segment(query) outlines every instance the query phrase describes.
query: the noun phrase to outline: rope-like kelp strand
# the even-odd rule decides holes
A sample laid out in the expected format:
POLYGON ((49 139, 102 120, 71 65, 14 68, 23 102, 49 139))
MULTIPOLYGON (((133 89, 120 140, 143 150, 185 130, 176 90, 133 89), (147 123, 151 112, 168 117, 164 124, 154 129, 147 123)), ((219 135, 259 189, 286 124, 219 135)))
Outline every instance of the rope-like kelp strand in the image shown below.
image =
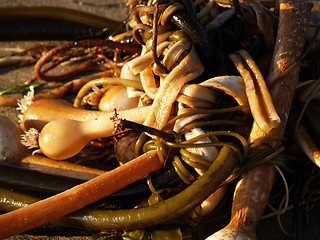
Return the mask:
POLYGON ((167 129, 175 123, 178 119, 190 116, 197 114, 221 114, 225 113, 239 111, 249 106, 247 105, 239 105, 237 106, 228 108, 216 109, 198 109, 192 110, 188 112, 181 114, 175 117, 169 121, 168 122, 162 129, 163 130, 167 129))

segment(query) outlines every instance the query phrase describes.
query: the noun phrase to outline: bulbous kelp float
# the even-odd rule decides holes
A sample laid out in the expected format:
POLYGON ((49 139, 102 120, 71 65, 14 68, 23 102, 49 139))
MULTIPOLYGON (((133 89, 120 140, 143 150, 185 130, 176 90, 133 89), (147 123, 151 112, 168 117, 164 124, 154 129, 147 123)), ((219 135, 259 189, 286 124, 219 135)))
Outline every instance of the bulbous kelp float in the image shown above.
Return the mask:
MULTIPOLYGON (((65 44, 46 50, 35 64, 35 77, 27 81, 30 92, 17 102, 21 111, 20 126, 23 132, 22 143, 33 151, 33 156, 26 150, 15 163, 21 171, 42 170, 43 179, 61 172, 59 178, 77 178, 76 182, 69 182, 70 189, 63 191, 67 187, 56 188, 44 181, 42 189, 30 182, 25 184, 15 181, 17 187, 25 186, 24 193, 11 193, 1 188, 2 195, 0 209, 9 212, 0 216, 1 239, 18 234, 48 222, 100 231, 121 232, 130 230, 145 229, 142 234, 156 239, 153 234, 164 226, 168 229, 190 227, 201 223, 201 216, 210 214, 227 192, 227 185, 233 181, 238 181, 235 189, 230 224, 207 239, 256 239, 255 228, 266 207, 275 178, 275 170, 286 165, 282 154, 285 150, 283 142, 289 114, 296 109, 292 104, 296 87, 299 91, 301 99, 317 81, 297 87, 299 79, 299 66, 302 60, 311 5, 303 1, 282 1, 275 3, 260 1, 183 1, 130 2, 131 17, 128 23, 128 31, 105 39, 90 39, 65 44), (126 196, 139 195, 132 209, 108 210, 108 199, 126 196), (40 86, 35 85, 37 79, 49 82, 63 81, 63 85, 49 92, 43 93, 40 86), (79 65, 68 71, 57 75, 50 74, 51 70, 67 62, 79 65), (79 165, 89 157, 95 160, 95 168, 79 165), (38 192, 43 190, 46 194, 43 199, 31 195, 32 190, 38 192), (87 71, 97 71, 93 74, 79 79, 74 77, 87 71), (109 162, 108 169, 98 167, 107 158, 109 162), (66 97, 74 99, 74 103, 67 102, 66 97), (99 207, 103 201, 106 208, 99 207)), ((299 139, 299 143, 308 156, 318 151, 307 132, 302 132, 302 126, 293 126, 299 139)), ((172 231, 167 230, 162 235, 174 240, 172 231)), ((183 237, 180 230, 173 235, 183 237)), ((13 180, 1 180, 5 185, 13 180)), ((318 101, 314 93, 313 103, 318 101)), ((314 156, 311 161, 317 162, 314 156)))

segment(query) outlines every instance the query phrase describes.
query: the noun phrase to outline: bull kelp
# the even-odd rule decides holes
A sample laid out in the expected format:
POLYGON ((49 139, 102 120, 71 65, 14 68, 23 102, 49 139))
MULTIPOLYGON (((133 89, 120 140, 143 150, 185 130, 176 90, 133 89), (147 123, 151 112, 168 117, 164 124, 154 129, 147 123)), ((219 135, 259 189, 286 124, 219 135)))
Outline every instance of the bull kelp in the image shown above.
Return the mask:
POLYGON ((268 205, 278 217, 285 212, 290 200, 290 191, 283 171, 288 171, 295 162, 289 148, 294 141, 314 163, 318 163, 317 121, 319 113, 318 100, 319 73, 303 74, 305 70, 314 69, 319 57, 315 52, 319 50, 318 25, 308 21, 313 4, 303 1, 189 1, 129 1, 129 19, 124 30, 123 23, 105 22, 114 32, 106 39, 96 37, 48 47, 41 45, 1 59, 15 65, 19 59, 27 64, 34 64, 34 77, 25 81, 25 85, 0 92, 4 104, 17 104, 21 114, 18 129, 22 132, 19 159, 3 159, 8 177, 3 173, 0 209, 8 213, 0 215, 1 238, 19 234, 48 222, 100 232, 94 237, 129 239, 196 239, 198 227, 216 216, 214 210, 230 191, 234 191, 230 223, 218 232, 210 234, 207 239, 256 239, 255 228, 268 205), (277 171, 284 181, 285 191, 279 190, 281 196, 286 196, 279 202, 280 210, 272 206, 274 197, 271 192, 277 171), (14 172, 29 174, 32 180, 12 179, 14 172), (44 92, 43 87, 54 82, 60 87, 44 92), (23 57, 33 54, 32 59, 23 57))

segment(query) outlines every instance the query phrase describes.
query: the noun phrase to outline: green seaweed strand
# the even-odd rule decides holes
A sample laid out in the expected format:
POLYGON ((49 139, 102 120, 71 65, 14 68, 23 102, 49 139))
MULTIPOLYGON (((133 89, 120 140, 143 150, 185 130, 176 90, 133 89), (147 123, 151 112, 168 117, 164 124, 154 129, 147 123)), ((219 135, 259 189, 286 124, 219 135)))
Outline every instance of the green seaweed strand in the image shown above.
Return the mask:
MULTIPOLYGON (((237 155, 233 154, 233 150, 228 147, 223 147, 220 151, 216 159, 206 172, 201 176, 186 189, 174 196, 158 203, 147 207, 118 210, 95 210, 87 208, 81 209, 58 220, 59 224, 70 226, 102 231, 108 231, 140 229, 170 221, 185 214, 198 205, 220 186, 230 175, 234 170, 238 164, 237 155)), ((0 200, 0 209, 6 211, 11 211, 21 207, 21 206, 30 204, 24 200, 27 195, 11 192, 10 200, 1 189, 0 200)), ((27 196, 29 200, 39 201, 39 199, 27 196)))

